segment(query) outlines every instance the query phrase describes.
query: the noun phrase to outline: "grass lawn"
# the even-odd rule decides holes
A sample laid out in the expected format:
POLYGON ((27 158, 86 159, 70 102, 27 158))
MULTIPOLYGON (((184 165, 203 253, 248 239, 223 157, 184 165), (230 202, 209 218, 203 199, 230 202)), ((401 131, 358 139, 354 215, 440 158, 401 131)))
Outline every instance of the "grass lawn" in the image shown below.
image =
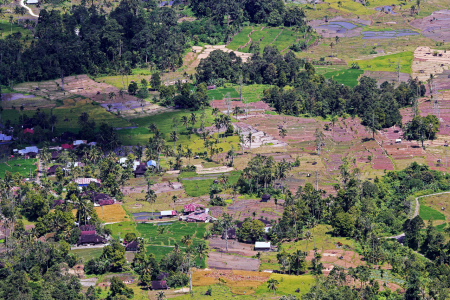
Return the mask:
POLYGON ((3 163, 0 163, 0 178, 4 178, 6 171, 10 171, 13 175, 18 172, 21 175, 25 177, 29 177, 30 171, 32 177, 35 170, 36 172, 37 168, 38 167, 34 164, 37 162, 37 159, 25 159, 19 158, 17 159, 13 159, 3 163))
POLYGON ((230 93, 230 98, 239 98, 240 96, 238 92, 233 88, 228 88, 220 87, 215 90, 211 90, 207 91, 207 94, 209 98, 209 100, 221 100, 225 98, 227 93, 230 93))
POLYGON ((405 52, 394 54, 377 57, 367 60, 360 60, 356 61, 363 70, 378 71, 384 71, 395 72, 396 70, 399 59, 400 59, 400 64, 401 72, 411 74, 412 72, 411 66, 413 59, 413 51, 405 51, 405 52))
MULTIPOLYGON (((295 291, 299 288, 300 292, 299 295, 305 295, 311 288, 314 284, 315 280, 314 276, 310 275, 303 275, 299 276, 282 274, 278 274, 272 273, 270 277, 275 279, 279 282, 278 289, 276 292, 276 296, 287 295, 298 295, 295 291)), ((269 293, 273 294, 273 292, 268 289, 266 284, 262 284, 256 291, 256 295, 263 295, 269 293)))
MULTIPOLYGON (((90 119, 95 120, 96 124, 99 127, 103 121, 104 122, 114 127, 126 127, 131 125, 128 121, 107 111, 107 110, 98 105, 94 105, 91 101, 86 99, 77 101, 73 99, 66 99, 64 102, 64 106, 53 108, 53 114, 57 116, 57 121, 55 128, 56 133, 61 133, 67 131, 77 132, 80 128, 78 121, 79 116, 86 111, 89 115, 90 119)), ((2 114, 2 120, 10 119, 13 122, 17 123, 21 113, 25 114, 30 117, 36 113, 32 110, 26 110, 22 112, 18 110, 9 109, 5 109, 2 114)), ((41 112, 45 112, 48 116, 50 113, 50 109, 46 108, 41 108, 41 112)))
MULTIPOLYGON (((256 102, 261 100, 263 96, 263 92, 265 88, 266 89, 273 87, 271 85, 259 84, 252 84, 254 85, 243 86, 242 89, 242 95, 244 99, 244 102, 256 102)), ((239 86, 235 86, 236 91, 239 91, 239 86)))
POLYGON ((82 258, 84 262, 86 262, 91 259, 96 259, 100 257, 102 253, 103 249, 101 248, 94 248, 90 249, 74 249, 69 252, 77 255, 81 258, 82 258))
MULTIPOLYGON (((212 184, 215 179, 214 178, 201 180, 182 180, 182 178, 195 177, 203 177, 198 175, 194 172, 182 172, 179 177, 181 181, 185 188, 185 193, 189 196, 194 197, 198 197, 204 195, 209 194, 210 185, 212 184)), ((234 184, 238 181, 241 171, 232 171, 228 177, 229 183, 234 184)), ((218 177, 222 174, 218 174, 217 177, 218 177)))
POLYGON ((16 24, 12 24, 12 26, 6 18, 3 18, 0 22, 0 30, 1 34, 0 39, 4 39, 12 33, 12 35, 13 35, 18 32, 22 33, 21 40, 25 40, 25 36, 29 35, 29 41, 32 40, 32 36, 33 34, 31 30, 25 29, 21 26, 16 24))
POLYGON ((420 205, 420 209, 419 216, 424 220, 431 220, 429 219, 438 220, 445 220, 445 215, 440 212, 434 209, 424 205, 420 205))
POLYGON ((346 69, 348 70, 340 71, 336 71, 325 73, 324 76, 326 79, 333 78, 337 83, 346 85, 350 87, 355 87, 358 83, 358 79, 364 72, 363 70, 353 69, 346 69))
MULTIPOLYGON (((140 191, 136 191, 136 193, 132 193, 126 196, 126 201, 123 205, 127 212, 133 213, 146 212, 152 212, 152 205, 145 201, 145 193, 141 193, 140 191)), ((161 193, 157 194, 157 198, 155 203, 153 203, 153 211, 157 212, 165 210, 170 210, 174 209, 173 205, 172 196, 176 196, 179 198, 187 197, 184 191, 170 191, 172 192, 161 193)), ((180 210, 185 206, 181 205, 177 205, 175 202, 175 210, 180 210)))
POLYGON ((127 221, 125 222, 115 223, 113 224, 105 225, 107 229, 108 228, 112 229, 112 236, 114 239, 118 239, 120 234, 121 239, 124 239, 126 233, 135 233, 137 237, 139 234, 137 230, 136 229, 136 225, 134 221, 127 221))

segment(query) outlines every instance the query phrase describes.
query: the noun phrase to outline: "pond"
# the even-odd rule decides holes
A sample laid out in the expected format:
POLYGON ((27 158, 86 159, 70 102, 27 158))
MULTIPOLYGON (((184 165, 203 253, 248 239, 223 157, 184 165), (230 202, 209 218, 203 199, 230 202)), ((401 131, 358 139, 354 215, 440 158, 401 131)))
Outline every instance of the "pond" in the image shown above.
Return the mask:
POLYGON ((384 7, 384 12, 386 12, 393 15, 394 15, 398 14, 393 11, 393 7, 391 6, 383 6, 379 7, 376 7, 375 10, 380 11, 382 11, 384 7))
POLYGON ((324 24, 318 26, 318 28, 328 30, 345 33, 347 30, 351 30, 357 27, 358 26, 354 24, 349 22, 341 21, 331 21, 331 22, 324 24))
POLYGON ((5 101, 11 101, 26 98, 33 98, 36 96, 34 95, 25 95, 18 93, 4 93, 6 94, 2 94, 2 100, 5 101))
POLYGON ((163 223, 156 223, 157 226, 167 225, 171 225, 175 223, 171 222, 165 223, 167 222, 163 223))
POLYGON ((362 33, 363 35, 363 39, 387 39, 405 36, 408 36, 419 35, 419 33, 413 31, 408 29, 403 30, 380 31, 366 31, 362 33))

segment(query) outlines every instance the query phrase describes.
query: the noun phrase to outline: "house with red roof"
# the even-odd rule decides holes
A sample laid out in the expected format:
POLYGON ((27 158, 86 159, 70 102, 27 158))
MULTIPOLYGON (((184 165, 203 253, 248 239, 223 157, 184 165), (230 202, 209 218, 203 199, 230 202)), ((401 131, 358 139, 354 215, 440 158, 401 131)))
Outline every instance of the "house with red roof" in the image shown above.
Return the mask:
POLYGON ((62 143, 61 148, 67 150, 69 149, 71 150, 75 147, 73 145, 67 144, 63 144, 62 143))
POLYGON ((25 130, 24 128, 24 134, 28 133, 33 134, 34 134, 34 130, 30 128, 26 128, 25 130))

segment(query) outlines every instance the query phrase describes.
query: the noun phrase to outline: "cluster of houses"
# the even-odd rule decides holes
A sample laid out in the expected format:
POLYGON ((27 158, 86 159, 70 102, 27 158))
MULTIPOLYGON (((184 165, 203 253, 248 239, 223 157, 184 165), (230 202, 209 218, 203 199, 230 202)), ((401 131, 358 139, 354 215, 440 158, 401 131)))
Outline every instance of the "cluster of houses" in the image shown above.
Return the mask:
POLYGON ((207 208, 205 209, 204 205, 198 204, 188 204, 184 206, 184 215, 180 216, 179 220, 181 221, 192 222, 204 222, 206 223, 211 222, 217 220, 217 219, 209 215, 209 209, 207 208))

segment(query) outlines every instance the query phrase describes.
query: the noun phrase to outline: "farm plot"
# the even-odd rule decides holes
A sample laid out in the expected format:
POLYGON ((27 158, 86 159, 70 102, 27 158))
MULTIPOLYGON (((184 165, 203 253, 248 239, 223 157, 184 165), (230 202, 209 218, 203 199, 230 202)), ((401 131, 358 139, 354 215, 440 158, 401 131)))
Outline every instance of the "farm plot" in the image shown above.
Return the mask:
POLYGON ((15 159, 9 160, 6 162, 0 163, 0 178, 4 178, 6 171, 10 172, 13 175, 17 173, 18 173, 22 176, 26 177, 30 177, 30 173, 32 178, 34 176, 33 175, 37 169, 36 163, 38 159, 24 159, 18 158, 20 159, 15 159))
POLYGON ((364 72, 365 71, 354 69, 347 69, 349 70, 339 71, 329 72, 324 74, 324 77, 327 79, 331 78, 337 82, 337 83, 346 85, 352 87, 356 86, 358 83, 358 79, 364 72))
POLYGON ((207 93, 209 99, 212 100, 221 100, 225 98, 226 98, 227 93, 229 93, 229 97, 232 98, 239 98, 240 96, 236 89, 232 88, 233 87, 229 88, 220 87, 214 90, 208 90, 207 93))
POLYGON ((438 225, 443 223, 447 220, 450 220, 450 194, 443 194, 441 195, 437 195, 425 197, 419 199, 420 203, 420 217, 425 220, 428 220, 432 218, 434 223, 438 225))
POLYGON ((241 32, 234 36, 232 40, 226 47, 234 51, 239 50, 237 49, 241 46, 244 46, 250 40, 248 36, 251 32, 252 32, 253 28, 252 26, 245 26, 241 31, 241 32))
POLYGON ((129 216, 127 216, 124 210, 121 205, 117 204, 112 204, 114 205, 107 205, 99 207, 94 207, 95 210, 101 221, 107 223, 112 223, 121 222, 129 220, 129 216))
POLYGON ((356 61, 360 65, 361 69, 365 70, 376 71, 382 71, 395 72, 399 61, 400 63, 401 72, 411 74, 412 72, 411 66, 414 57, 413 52, 409 51, 405 51, 405 52, 377 57, 367 60, 360 60, 356 61))
POLYGON ((450 18, 450 10, 440 10, 432 13, 432 14, 421 19, 416 19, 410 22, 410 25, 421 30, 421 34, 432 39, 436 41, 450 42, 450 24, 448 21, 450 18))
POLYGON ((200 244, 203 240, 203 236, 209 224, 203 223, 189 223, 183 222, 175 221, 170 225, 163 225, 157 226, 151 223, 137 223, 137 230, 145 240, 147 245, 162 246, 174 246, 176 243, 182 246, 181 241, 183 237, 187 235, 191 236, 194 245, 200 244), (162 226, 164 233, 158 233, 158 228, 160 231, 162 226))
POLYGON ((260 263, 259 259, 250 258, 233 255, 229 255, 224 253, 214 252, 210 252, 208 256, 207 263, 209 268, 215 269, 226 270, 235 270, 256 271, 259 269, 260 263))

